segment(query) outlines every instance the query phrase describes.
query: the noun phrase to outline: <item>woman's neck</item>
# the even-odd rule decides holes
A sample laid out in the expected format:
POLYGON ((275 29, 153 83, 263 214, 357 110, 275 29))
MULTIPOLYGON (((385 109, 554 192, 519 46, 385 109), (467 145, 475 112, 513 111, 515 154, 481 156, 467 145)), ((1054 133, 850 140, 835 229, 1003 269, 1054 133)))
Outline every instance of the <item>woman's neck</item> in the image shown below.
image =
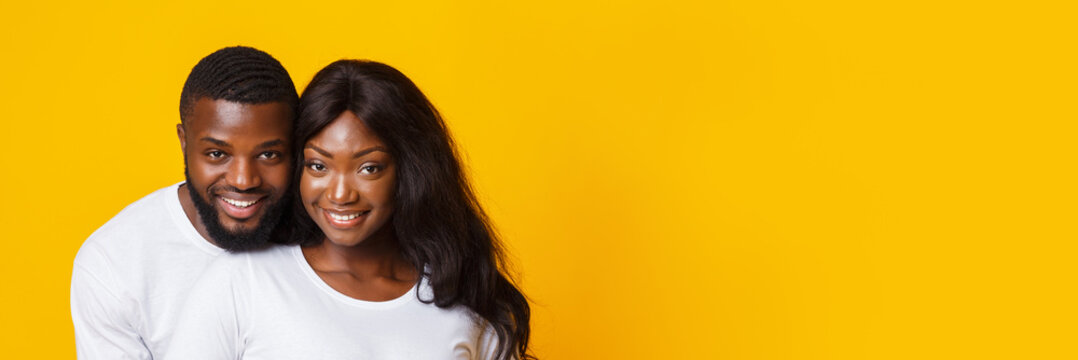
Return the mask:
POLYGON ((399 244, 390 233, 378 233, 353 246, 347 246, 339 245, 325 239, 318 245, 303 249, 304 254, 311 266, 317 271, 323 273, 347 273, 359 281, 363 281, 382 278, 388 280, 414 282, 417 277, 414 267, 405 260, 401 254, 399 244))

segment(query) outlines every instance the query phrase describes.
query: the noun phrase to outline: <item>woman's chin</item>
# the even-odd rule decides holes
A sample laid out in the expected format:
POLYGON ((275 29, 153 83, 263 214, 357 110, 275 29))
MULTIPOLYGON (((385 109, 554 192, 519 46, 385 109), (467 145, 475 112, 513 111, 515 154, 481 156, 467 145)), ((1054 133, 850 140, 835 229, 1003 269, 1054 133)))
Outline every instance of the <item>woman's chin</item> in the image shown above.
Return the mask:
POLYGON ((358 245, 362 243, 364 239, 358 239, 350 237, 341 237, 327 236, 327 240, 331 243, 336 246, 343 247, 353 247, 358 245))

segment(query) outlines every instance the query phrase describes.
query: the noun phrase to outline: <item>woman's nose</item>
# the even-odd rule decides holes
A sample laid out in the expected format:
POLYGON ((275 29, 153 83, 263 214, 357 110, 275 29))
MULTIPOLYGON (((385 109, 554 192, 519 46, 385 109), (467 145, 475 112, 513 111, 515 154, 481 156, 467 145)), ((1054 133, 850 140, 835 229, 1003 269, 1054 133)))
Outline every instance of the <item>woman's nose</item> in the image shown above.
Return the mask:
POLYGON ((338 204, 348 204, 358 201, 359 195, 355 187, 344 177, 348 175, 341 174, 343 175, 334 176, 326 192, 326 197, 331 203, 338 204))

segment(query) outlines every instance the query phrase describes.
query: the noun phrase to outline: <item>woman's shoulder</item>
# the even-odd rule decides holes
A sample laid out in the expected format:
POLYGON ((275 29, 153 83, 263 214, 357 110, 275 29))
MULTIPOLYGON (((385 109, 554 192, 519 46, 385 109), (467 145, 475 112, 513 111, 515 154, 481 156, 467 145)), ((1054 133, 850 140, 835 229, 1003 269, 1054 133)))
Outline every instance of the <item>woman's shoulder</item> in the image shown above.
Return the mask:
POLYGON ((418 284, 415 295, 418 305, 436 314, 435 316, 440 318, 444 321, 460 324, 470 327, 477 327, 481 328, 486 326, 486 321, 471 309, 463 304, 454 304, 443 307, 437 305, 434 296, 434 290, 429 281, 429 277, 423 276, 418 284))

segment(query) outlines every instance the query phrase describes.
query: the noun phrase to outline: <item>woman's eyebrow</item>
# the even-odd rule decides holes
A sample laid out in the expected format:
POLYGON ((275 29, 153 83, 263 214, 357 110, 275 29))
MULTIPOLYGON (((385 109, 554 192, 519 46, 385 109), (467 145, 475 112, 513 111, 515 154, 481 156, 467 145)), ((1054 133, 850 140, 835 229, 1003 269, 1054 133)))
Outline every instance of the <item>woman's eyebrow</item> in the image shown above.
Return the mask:
MULTIPOLYGON (((388 153, 387 149, 382 146, 376 146, 359 151, 352 155, 352 158, 358 158, 368 154, 375 151, 379 151, 388 153)), ((329 152, 314 145, 308 144, 305 148, 314 150, 323 156, 332 159, 333 157, 329 152)))
POLYGON ((384 147, 380 146, 373 146, 375 147, 368 148, 360 151, 354 154, 353 154, 352 158, 358 158, 375 151, 388 152, 384 147))

